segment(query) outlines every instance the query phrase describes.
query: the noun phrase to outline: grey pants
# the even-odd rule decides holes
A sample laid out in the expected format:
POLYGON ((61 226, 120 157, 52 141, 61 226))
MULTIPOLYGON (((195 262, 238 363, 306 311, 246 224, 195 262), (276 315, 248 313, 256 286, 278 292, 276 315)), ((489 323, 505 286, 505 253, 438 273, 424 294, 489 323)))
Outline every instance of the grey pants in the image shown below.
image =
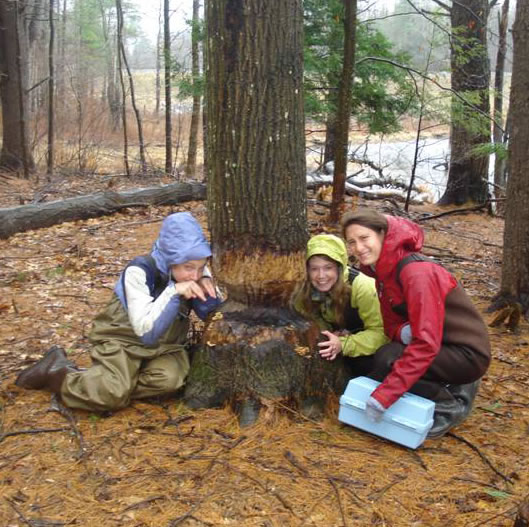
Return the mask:
POLYGON ((185 350, 164 354, 151 359, 143 359, 130 356, 121 342, 108 341, 94 347, 91 352, 93 364, 89 369, 67 374, 61 387, 61 396, 65 405, 71 408, 100 411, 112 410, 127 407, 131 399, 137 399, 170 393, 175 391, 182 386, 189 371, 189 359, 185 350))

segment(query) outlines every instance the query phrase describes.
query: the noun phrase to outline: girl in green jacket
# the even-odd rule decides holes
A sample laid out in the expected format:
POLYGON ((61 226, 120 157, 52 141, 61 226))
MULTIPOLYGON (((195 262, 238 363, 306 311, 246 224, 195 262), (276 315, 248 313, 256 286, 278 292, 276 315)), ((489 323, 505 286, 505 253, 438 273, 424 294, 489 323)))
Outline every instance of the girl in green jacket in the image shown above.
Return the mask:
POLYGON ((320 357, 327 360, 334 360, 339 353, 354 360, 351 364, 354 374, 361 375, 370 372, 371 357, 380 347, 388 342, 384 332, 379 303, 374 279, 348 266, 347 250, 343 241, 337 236, 326 234, 319 234, 310 239, 307 246, 306 263, 307 274, 305 280, 296 288, 292 298, 292 307, 303 316, 316 322, 321 330, 323 340, 318 344, 320 357))

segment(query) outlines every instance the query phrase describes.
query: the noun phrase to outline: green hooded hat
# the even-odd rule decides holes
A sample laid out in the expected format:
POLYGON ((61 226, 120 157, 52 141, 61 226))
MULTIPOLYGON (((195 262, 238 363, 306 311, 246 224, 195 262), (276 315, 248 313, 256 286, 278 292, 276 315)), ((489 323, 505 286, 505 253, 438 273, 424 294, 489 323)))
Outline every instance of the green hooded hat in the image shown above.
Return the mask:
POLYGON ((320 234, 311 238, 308 242, 307 246, 306 261, 308 261, 312 256, 319 255, 324 255, 330 258, 339 264, 340 264, 342 272, 342 280, 347 281, 349 272, 348 269, 348 257, 346 247, 344 241, 340 238, 334 235, 328 234, 320 234))

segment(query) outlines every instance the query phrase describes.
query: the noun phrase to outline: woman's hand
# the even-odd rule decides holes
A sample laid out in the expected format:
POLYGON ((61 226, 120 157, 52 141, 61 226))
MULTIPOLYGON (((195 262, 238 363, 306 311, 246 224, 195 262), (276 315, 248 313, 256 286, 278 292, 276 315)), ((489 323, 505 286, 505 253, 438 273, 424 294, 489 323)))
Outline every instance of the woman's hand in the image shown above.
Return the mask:
POLYGON ((318 343, 319 349, 320 347, 319 353, 321 357, 327 360, 334 360, 339 353, 340 353, 342 349, 341 342, 336 335, 329 331, 322 331, 322 334, 326 336, 329 340, 322 342, 318 343))
POLYGON ((206 299, 206 295, 202 287, 195 281, 191 280, 189 281, 179 282, 175 283, 175 290, 177 294, 189 300, 190 299, 198 298, 203 301, 207 300, 206 299))

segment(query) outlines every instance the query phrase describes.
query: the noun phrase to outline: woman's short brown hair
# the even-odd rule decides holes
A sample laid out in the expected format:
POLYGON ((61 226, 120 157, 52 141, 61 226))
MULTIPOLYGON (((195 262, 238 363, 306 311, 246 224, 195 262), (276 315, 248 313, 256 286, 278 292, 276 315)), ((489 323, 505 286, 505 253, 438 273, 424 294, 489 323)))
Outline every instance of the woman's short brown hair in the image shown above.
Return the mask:
POLYGON ((341 219, 342 233, 343 238, 345 239, 346 229, 351 225, 360 225, 376 232, 386 234, 388 229, 388 223, 386 217, 382 214, 374 210, 368 209, 360 209, 355 211, 351 211, 344 214, 341 219))

